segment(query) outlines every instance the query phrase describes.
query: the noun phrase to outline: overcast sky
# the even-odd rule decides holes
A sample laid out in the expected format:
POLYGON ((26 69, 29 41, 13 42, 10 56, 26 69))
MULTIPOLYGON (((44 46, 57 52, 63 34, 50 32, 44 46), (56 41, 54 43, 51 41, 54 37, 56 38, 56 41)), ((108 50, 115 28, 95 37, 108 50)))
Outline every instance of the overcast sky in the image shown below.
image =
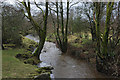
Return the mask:
MULTIPOLYGON (((37 13, 38 11, 41 11, 36 7, 36 5, 33 4, 31 5, 31 9, 33 9, 31 11, 34 14, 37 13)), ((10 4, 16 6, 15 2, 18 0, 0 0, 8 4, 10 4)), ((42 1, 41 0, 35 0, 37 3, 40 2, 40 1, 43 2, 43 0, 42 1)), ((43 11, 45 8, 44 6, 40 8, 43 8, 43 11)), ((33 2, 34 0, 30 0, 30 2, 33 2)), ((68 0, 63 0, 64 2, 68 0)), ((19 1, 23 1, 23 0, 19 0, 19 1)), ((66 5, 64 5, 65 7, 66 5)), ((45 0, 44 0, 45 1, 45 0)), ((53 0, 54 1, 54 0, 53 0)), ((74 1, 73 2, 74 2, 74 1)))
MULTIPOLYGON (((93 1, 96 2, 94 1, 102 2, 115 1, 116 2, 120 1, 120 0, 69 0, 69 1, 78 2, 78 1, 83 2, 89 2, 93 1)), ((1 0, 0 1, 6 1, 11 4, 15 4, 16 3, 14 2, 18 0, 1 0)), ((45 2, 47 0, 35 0, 35 1, 40 2, 45 2)), ((57 0, 49 0, 47 1, 53 2, 57 1, 57 0)), ((68 0, 62 0, 63 2, 66 2, 68 0)), ((33 2, 34 0, 29 0, 33 2)), ((18 1, 22 1, 24 0, 20 0, 18 1)), ((62 1, 60 0, 59 0, 58 1, 62 1)), ((27 0, 25 0, 25 1, 26 1, 27 0)))
MULTIPOLYGON (((39 12, 40 10, 35 6, 37 5, 31 5, 31 7, 32 11, 31 9, 32 14, 35 14, 39 12)), ((15 2, 18 0, 0 0, 0 2, 5 2, 9 4, 15 5, 15 2)), ((81 2, 91 2, 91 0, 73 0, 69 0, 70 1, 74 2, 72 3, 80 1, 81 2)), ((37 3, 40 2, 45 2, 46 0, 35 0, 37 3)), ((100 1, 113 1, 113 0, 97 0, 100 1)), ((55 2, 56 0, 48 0, 49 1, 55 2)), ((66 2, 68 0, 62 0, 63 2, 66 2)), ((79 4, 75 4, 77 5, 73 5, 76 6, 81 5, 79 4)), ((34 0, 30 0, 30 2, 33 2, 34 0)), ((115 0, 114 1, 118 1, 116 2, 120 1, 120 0, 115 0)), ((19 0, 19 1, 23 1, 24 0, 19 0)), ((98 1, 96 0, 92 0, 93 1, 98 1)), ((57 1, 61 1, 61 0, 59 0, 57 1)), ((43 9, 45 8, 43 7, 42 7, 43 9)), ((26 1, 28 0, 25 0, 26 1)))

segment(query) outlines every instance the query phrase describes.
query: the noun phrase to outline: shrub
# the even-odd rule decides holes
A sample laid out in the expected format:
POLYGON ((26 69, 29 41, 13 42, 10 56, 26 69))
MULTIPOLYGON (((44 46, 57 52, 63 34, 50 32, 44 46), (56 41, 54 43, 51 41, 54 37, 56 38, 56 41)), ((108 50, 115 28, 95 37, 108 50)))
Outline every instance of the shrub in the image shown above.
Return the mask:
POLYGON ((37 43, 34 41, 22 36, 22 46, 27 49, 35 49, 33 48, 37 47, 37 43))

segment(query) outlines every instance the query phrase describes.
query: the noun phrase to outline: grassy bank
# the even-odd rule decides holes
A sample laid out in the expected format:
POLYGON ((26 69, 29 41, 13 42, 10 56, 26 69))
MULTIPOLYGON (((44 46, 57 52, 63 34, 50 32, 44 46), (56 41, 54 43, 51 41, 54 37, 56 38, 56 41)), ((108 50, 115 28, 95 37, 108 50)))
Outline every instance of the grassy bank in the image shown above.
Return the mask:
POLYGON ((14 57, 17 55, 15 54, 22 53, 26 50, 22 49, 10 49, 8 50, 3 50, 2 53, 2 62, 3 60, 2 65, 2 77, 5 78, 29 78, 30 74, 32 73, 36 73, 35 70, 36 68, 37 67, 29 64, 25 64, 18 59, 14 57))
POLYGON ((39 78, 50 78, 50 74, 52 69, 54 68, 50 67, 44 67, 38 68, 36 65, 42 61, 39 60, 35 58, 37 57, 35 57, 31 54, 33 51, 36 46, 37 48, 37 43, 34 41, 22 36, 22 45, 18 47, 20 47, 19 49, 17 46, 9 44, 5 44, 3 45, 5 50, 2 50, 2 78, 36 78, 34 77, 39 78))

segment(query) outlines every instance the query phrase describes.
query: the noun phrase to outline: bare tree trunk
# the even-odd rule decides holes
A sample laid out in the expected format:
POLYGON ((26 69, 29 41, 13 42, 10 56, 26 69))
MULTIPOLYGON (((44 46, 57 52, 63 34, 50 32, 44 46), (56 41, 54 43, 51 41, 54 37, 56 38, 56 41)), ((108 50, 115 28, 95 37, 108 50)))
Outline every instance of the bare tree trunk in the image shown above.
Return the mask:
POLYGON ((114 3, 115 2, 109 2, 107 5, 107 11, 106 15, 105 28, 103 36, 101 36, 100 29, 100 7, 101 9, 100 3, 94 3, 95 7, 96 18, 96 20, 94 15, 94 19, 96 26, 96 32, 97 42, 96 40, 97 45, 97 49, 96 64, 97 70, 100 71, 103 69, 107 70, 108 69, 105 69, 109 67, 107 63, 108 63, 108 57, 109 59, 108 54, 109 54, 108 51, 108 45, 109 31, 109 25, 112 11, 114 3), (99 62, 98 60, 99 57, 99 62))
POLYGON ((38 46, 35 52, 34 51, 34 56, 36 56, 39 60, 39 57, 44 46, 45 41, 45 37, 42 37, 42 39, 40 39, 38 46))
POLYGON ((110 1, 107 5, 107 11, 105 25, 105 30, 103 36, 103 46, 104 44, 103 49, 103 54, 106 56, 104 57, 108 56, 108 48, 107 50, 108 46, 108 43, 109 31, 110 20, 113 7, 114 3, 114 2, 111 3, 110 1))
MULTIPOLYGON (((67 52, 67 40, 68 30, 68 26, 69 12, 69 2, 67 2, 67 14, 66 12, 67 15, 66 26, 64 26, 64 22, 63 13, 63 2, 60 2, 60 8, 61 22, 61 30, 62 36, 60 36, 60 31, 59 30, 60 26, 59 23, 60 25, 59 18, 59 11, 58 2, 56 2, 56 6, 57 20, 57 29, 56 33, 57 31, 56 40, 58 45, 62 52, 65 53, 67 52)), ((55 26, 54 20, 53 22, 54 26, 55 26)))
POLYGON ((118 7, 118 28, 117 29, 118 33, 117 38, 120 34, 120 22, 119 24, 120 20, 120 2, 119 0, 118 7))
POLYGON ((100 3, 96 2, 94 3, 95 9, 95 13, 94 13, 93 17, 94 15, 94 20, 96 28, 96 37, 97 49, 97 55, 100 55, 101 51, 100 53, 100 3), (95 18, 95 14, 96 12, 96 20, 95 18))
MULTIPOLYGON (((40 40, 39 41, 38 47, 33 55, 39 59, 39 56, 43 48, 45 41, 46 36, 47 24, 48 10, 48 4, 47 0, 46 1, 46 8, 45 15, 42 16, 44 16, 43 19, 44 25, 42 26, 44 26, 42 30, 41 26, 39 26, 37 22, 35 22, 31 15, 30 8, 30 1, 28 0, 28 1, 27 5, 25 1, 24 0, 23 4, 25 7, 28 14, 28 16, 26 15, 24 15, 28 18, 35 29, 38 35, 40 40)), ((37 4, 36 3, 36 5, 37 5, 37 4)))
POLYGON ((89 20, 90 27, 92 38, 93 43, 96 39, 96 30, 94 20, 92 23, 92 21, 89 14, 87 12, 86 14, 89 20))
POLYGON ((67 2, 67 18, 65 30, 65 39, 63 45, 64 51, 62 52, 66 53, 67 52, 68 42, 67 36, 68 34, 68 26, 69 14, 69 2, 67 2))
POLYGON ((39 34, 39 38, 40 38, 38 47, 35 52, 34 55, 35 56, 37 56, 39 60, 39 56, 44 46, 46 35, 47 28, 47 24, 48 12, 48 2, 46 2, 46 10, 44 18, 44 26, 43 31, 39 34))

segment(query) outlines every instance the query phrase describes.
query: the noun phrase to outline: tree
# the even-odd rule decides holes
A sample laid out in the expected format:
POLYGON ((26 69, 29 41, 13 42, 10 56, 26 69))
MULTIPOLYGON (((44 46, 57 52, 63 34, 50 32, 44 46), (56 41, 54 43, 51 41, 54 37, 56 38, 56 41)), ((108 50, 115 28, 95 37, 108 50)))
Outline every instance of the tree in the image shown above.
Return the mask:
MULTIPOLYGON (((94 3, 94 6, 95 6, 95 13, 93 14, 93 18, 96 26, 96 37, 97 37, 96 42, 97 43, 97 54, 101 58, 101 56, 100 56, 100 26, 99 25, 100 24, 100 3, 98 3, 96 2, 96 3, 94 3), (96 17, 95 17, 95 14, 96 14, 96 17), (96 19, 95 19, 96 18, 96 19)), ((96 63, 97 63, 97 59, 96 59, 96 63)))
POLYGON ((94 9, 94 7, 92 2, 88 3, 89 2, 84 2, 83 4, 84 8, 83 6, 83 12, 86 16, 88 18, 89 26, 91 27, 87 27, 90 29, 92 37, 92 41, 95 41, 96 39, 96 31, 95 24, 93 20, 93 15, 92 15, 94 11, 93 7, 94 9))
MULTIPOLYGON (((110 56, 110 53, 108 49, 109 40, 108 42, 109 38, 109 33, 110 29, 109 31, 110 25, 111 13, 112 13, 114 2, 108 2, 106 12, 106 14, 105 27, 103 35, 100 31, 100 22, 101 18, 100 15, 101 3, 96 2, 94 3, 95 9, 94 19, 96 27, 96 32, 97 42, 96 40, 97 46, 97 55, 100 59, 101 60, 100 64, 102 62, 103 63, 102 66, 105 66, 110 58, 112 58, 112 56, 110 56), (96 14, 96 18, 95 16, 96 14)), ((98 71, 100 71, 100 69, 98 67, 100 67, 97 56, 96 59, 96 65, 98 66, 96 66, 98 71)), ((107 67, 109 67, 108 65, 107 67)))
POLYGON ((2 43, 5 44, 12 43, 10 44, 15 44, 19 46, 21 43, 21 36, 19 35, 19 31, 21 26, 24 21, 23 19, 23 15, 21 9, 15 7, 11 5, 3 5, 2 10, 3 8, 2 15, 2 43), (16 34, 13 34, 14 33, 16 34))
MULTIPOLYGON (((44 12, 36 3, 35 1, 35 5, 42 11, 43 15, 43 29, 42 26, 37 23, 33 18, 31 14, 31 6, 30 8, 31 4, 30 6, 30 1, 28 0, 26 3, 25 0, 23 0, 23 2, 22 3, 25 8, 26 11, 28 15, 24 15, 28 18, 35 29, 37 33, 37 34, 39 37, 39 43, 37 48, 34 54, 33 55, 37 57, 39 60, 39 56, 41 52, 41 51, 43 48, 45 41, 46 36, 47 24, 48 10, 48 3, 47 0, 45 6, 46 8, 45 14, 44 12)), ((23 13, 25 14, 25 12, 23 13)))
POLYGON ((117 25, 118 23, 117 32, 117 36, 118 42, 120 39, 118 39, 118 38, 120 34, 120 22, 119 24, 120 20, 120 2, 119 0, 118 7, 118 21, 117 25))
MULTIPOLYGON (((63 14, 63 2, 61 0, 60 5, 58 4, 58 2, 56 2, 55 6, 56 6, 56 11, 55 11, 57 15, 57 27, 55 27, 56 26, 55 21, 53 20, 53 24, 56 30, 55 30, 56 33, 55 35, 56 35, 56 41, 57 41, 57 43, 59 46, 62 52, 65 53, 67 52, 67 43, 68 43, 67 36, 68 35, 68 20, 69 20, 69 1, 67 1, 67 12, 66 12, 67 17, 66 17, 66 25, 64 24, 64 17, 63 16, 65 15, 63 14), (60 29, 60 24, 61 24, 61 29, 60 29), (60 35, 60 30, 61 30, 61 35, 60 35), (59 15, 62 16, 59 18, 59 15), (61 10, 59 11, 59 9, 61 10), (61 13, 59 14, 59 12, 61 13), (61 23, 60 20, 61 20, 61 23), (59 7, 60 6, 60 7, 59 7)), ((52 9, 51 9, 52 10, 52 9)))
POLYGON ((69 25, 68 29, 70 34, 73 34, 73 30, 74 18, 73 20, 74 15, 74 11, 75 10, 71 9, 70 9, 69 13, 70 11, 69 17, 70 15, 69 20, 69 25))

